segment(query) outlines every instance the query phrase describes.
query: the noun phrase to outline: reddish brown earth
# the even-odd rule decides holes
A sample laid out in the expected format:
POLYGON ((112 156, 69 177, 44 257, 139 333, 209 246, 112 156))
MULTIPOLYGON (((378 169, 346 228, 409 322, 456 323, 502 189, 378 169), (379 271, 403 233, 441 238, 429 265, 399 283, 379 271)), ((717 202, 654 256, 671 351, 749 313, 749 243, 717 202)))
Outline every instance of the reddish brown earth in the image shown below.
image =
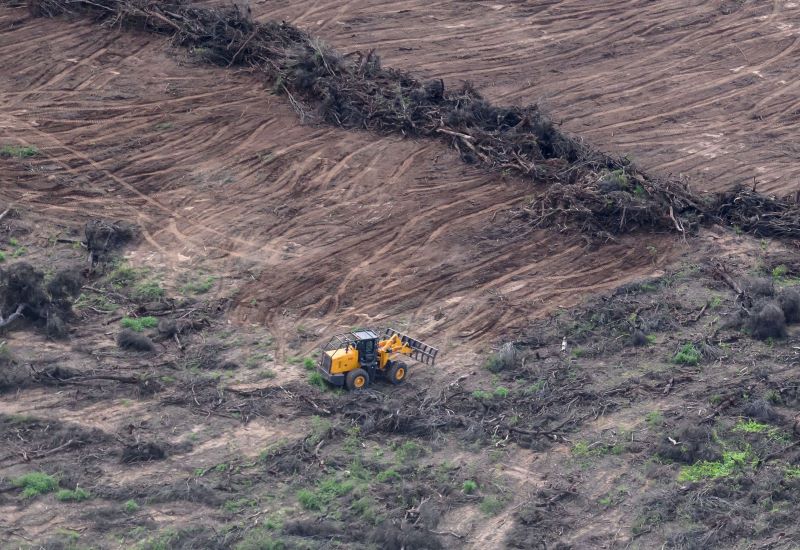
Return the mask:
POLYGON ((286 20, 317 34, 344 51, 377 49, 386 64, 431 77, 440 77, 452 85, 469 79, 494 102, 512 104, 543 102, 567 130, 585 137, 604 150, 629 154, 643 166, 656 172, 688 175, 697 190, 723 190, 738 182, 757 178, 761 192, 794 192, 800 172, 795 135, 800 109, 796 79, 800 41, 800 4, 792 1, 687 1, 612 0, 600 3, 591 0, 430 2, 354 0, 339 2, 253 0, 250 8, 260 18, 286 20))
MULTIPOLYGON (((684 243, 672 235, 637 235, 601 245, 557 228, 533 231, 513 213, 534 191, 526 182, 466 165, 444 145, 299 123, 296 112, 247 71, 209 67, 161 38, 87 23, 29 18, 24 8, 0 9, 0 145, 36 145, 40 154, 28 159, 0 158, 0 202, 21 214, 1 227, 6 251, 15 234, 37 263, 84 261, 84 255, 55 241, 97 217, 138 223, 144 239, 126 253, 131 265, 148 269, 172 295, 189 280, 212 275, 216 280, 208 297, 231 305, 207 332, 189 340, 189 351, 212 340, 249 370, 214 374, 235 387, 271 387, 279 397, 245 420, 236 403, 183 399, 196 380, 159 362, 186 358, 170 340, 153 360, 133 358, 114 347, 118 318, 83 312, 67 343, 15 331, 6 341, 14 355, 31 364, 63 364, 80 371, 142 372, 160 379, 167 389, 153 397, 122 386, 39 386, 0 395, 0 419, 24 423, 28 417, 100 430, 104 435, 87 448, 36 457, 59 444, 18 428, 1 434, 9 445, 0 460, 0 478, 9 479, 35 469, 58 473, 80 463, 74 475, 97 496, 87 508, 120 510, 125 499, 166 483, 227 492, 208 501, 156 500, 132 519, 101 529, 77 507, 45 497, 29 503, 5 485, 0 488, 0 528, 14 548, 43 541, 59 529, 77 529, 88 545, 157 548, 151 534, 201 523, 222 532, 236 521, 239 536, 274 514, 320 519, 297 505, 295 490, 320 472, 343 475, 342 440, 355 421, 335 408, 345 399, 307 387, 300 359, 329 333, 357 325, 394 324, 442 348, 438 369, 418 369, 405 389, 381 388, 364 407, 392 398, 412 400, 468 374, 462 397, 507 386, 514 397, 541 380, 557 386, 564 372, 589 387, 597 404, 585 405, 580 385, 553 422, 583 419, 540 446, 519 445, 498 430, 533 402, 488 406, 475 397, 473 417, 499 426, 484 447, 453 434, 421 438, 426 469, 454 462, 453 494, 434 498, 444 509, 438 531, 446 547, 527 547, 518 512, 541 496, 561 542, 583 547, 658 547, 672 535, 660 529, 634 533, 647 491, 673 489, 679 466, 652 466, 641 450, 599 458, 587 467, 572 450, 576 444, 623 440, 651 452, 663 434, 642 420, 649 412, 662 411, 669 429, 706 413, 719 394, 760 396, 773 388, 748 373, 756 361, 779 369, 795 352, 731 339, 717 370, 685 369, 671 375, 671 357, 682 344, 715 338, 720 316, 733 316, 739 305, 724 283, 693 283, 697 265, 714 258, 736 263, 741 276, 774 268, 765 251, 777 247, 714 229, 684 243), (543 378, 514 373, 499 377, 479 368, 493 344, 524 334, 529 343, 544 333, 542 317, 635 280, 661 275, 668 265, 679 265, 665 299, 682 329, 662 329, 653 347, 588 355, 560 353, 560 337, 529 361, 543 378), (315 429, 310 416, 321 415, 336 425, 321 456, 305 452, 306 476, 275 480, 259 470, 253 485, 236 485, 239 468, 251 473, 262 450, 300 440, 315 429), (129 437, 157 438, 176 448, 166 460, 130 467, 111 457, 129 437), (225 501, 255 497, 258 509, 232 515, 225 501), (482 499, 501 495, 503 507, 495 516, 481 510, 482 499), (483 485, 475 498, 461 495, 461 482, 475 477, 483 485), (724 297, 724 313, 711 315, 711 291, 724 297), (609 495, 619 499, 619 506, 601 505, 609 495), (744 390, 728 389, 741 376, 744 390)), ((385 64, 455 84, 468 79, 496 103, 542 102, 566 128, 608 151, 628 153, 649 170, 687 174, 699 190, 719 190, 756 176, 761 191, 792 192, 797 178, 795 51, 800 9, 794 2, 529 2, 307 1, 251 1, 257 18, 289 20, 345 51, 378 49, 385 64)), ((379 434, 360 441, 366 458, 394 455, 406 436, 379 434)))

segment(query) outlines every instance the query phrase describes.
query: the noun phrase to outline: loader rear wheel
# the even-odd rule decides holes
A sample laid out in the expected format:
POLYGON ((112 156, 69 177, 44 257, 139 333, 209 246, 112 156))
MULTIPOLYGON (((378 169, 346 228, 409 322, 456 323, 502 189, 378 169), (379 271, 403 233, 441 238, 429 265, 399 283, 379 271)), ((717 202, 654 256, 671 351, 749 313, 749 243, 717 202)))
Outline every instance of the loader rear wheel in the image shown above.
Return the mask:
POLYGON ((389 370, 387 374, 389 379, 391 383, 396 385, 400 384, 404 382, 407 376, 408 371, 406 363, 401 362, 397 362, 392 365, 389 370))
POLYGON ((360 390, 366 388, 369 382, 369 378, 367 372, 363 369, 358 368, 349 372, 346 377, 346 385, 349 390, 360 390))

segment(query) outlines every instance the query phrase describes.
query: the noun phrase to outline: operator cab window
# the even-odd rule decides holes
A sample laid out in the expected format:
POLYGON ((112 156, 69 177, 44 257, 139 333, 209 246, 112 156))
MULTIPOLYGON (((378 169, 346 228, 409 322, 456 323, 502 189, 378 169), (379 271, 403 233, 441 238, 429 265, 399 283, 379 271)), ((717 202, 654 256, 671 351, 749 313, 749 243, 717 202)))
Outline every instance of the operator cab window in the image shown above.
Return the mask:
POLYGON ((365 342, 364 347, 366 352, 370 352, 373 351, 374 341, 370 340, 365 342))

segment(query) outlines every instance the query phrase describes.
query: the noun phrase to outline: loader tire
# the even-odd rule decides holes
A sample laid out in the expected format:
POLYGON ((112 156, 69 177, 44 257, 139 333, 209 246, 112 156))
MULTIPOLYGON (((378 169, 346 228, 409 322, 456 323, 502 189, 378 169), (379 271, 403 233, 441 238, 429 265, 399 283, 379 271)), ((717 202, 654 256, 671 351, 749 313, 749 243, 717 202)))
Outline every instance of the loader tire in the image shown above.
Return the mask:
POLYGON ((359 368, 349 372, 346 377, 346 386, 350 391, 365 389, 369 383, 369 376, 365 370, 359 368))
POLYGON ((404 382, 407 376, 408 372, 408 368, 406 364, 402 362, 395 362, 389 369, 387 373, 387 377, 392 384, 398 385, 404 382))

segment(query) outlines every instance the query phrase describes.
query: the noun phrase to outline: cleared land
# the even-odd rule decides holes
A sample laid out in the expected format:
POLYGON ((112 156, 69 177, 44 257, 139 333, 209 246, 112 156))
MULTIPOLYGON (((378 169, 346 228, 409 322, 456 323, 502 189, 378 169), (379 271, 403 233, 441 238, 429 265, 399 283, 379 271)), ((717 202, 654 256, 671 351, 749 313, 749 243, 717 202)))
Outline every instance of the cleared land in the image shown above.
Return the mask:
MULTIPOLYGON (((753 341, 740 311, 796 282, 800 266, 794 248, 713 227, 688 240, 641 232, 604 245, 556 228, 534 230, 517 214, 534 190, 516 178, 467 165, 443 144, 300 123, 293 108, 247 71, 208 67, 196 53, 172 48, 164 38, 76 21, 31 18, 23 8, 0 7, 0 145, 14 148, 0 157, 0 201, 14 210, 0 222, 6 266, 27 261, 48 273, 86 263, 82 228, 92 218, 135 222, 142 238, 117 259, 87 276, 66 341, 49 339, 29 321, 3 336, 0 388, 0 532, 8 547, 430 548, 457 547, 746 547, 748 539, 776 549, 800 544, 792 512, 796 504, 797 330, 790 324, 787 340, 753 341), (307 383, 315 346, 333 331, 371 324, 398 326, 442 348, 437 369, 417 368, 405 387, 379 386, 368 395, 340 395, 307 383), (119 349, 115 340, 126 323, 156 341, 150 353, 119 349), (503 341, 515 341, 520 354, 505 362, 492 352, 503 341), (178 338, 149 325, 148 317, 180 323, 178 338), (758 292, 750 287, 753 276, 771 280, 758 292)), ((498 103, 544 102, 565 127, 609 151, 629 152, 646 168, 691 174, 696 188, 718 191, 757 176, 760 191, 790 192, 798 171, 793 129, 800 104, 792 88, 800 11, 793 3, 517 2, 299 2, 252 2, 254 17, 293 21, 344 51, 378 49, 385 63, 454 85, 467 78, 498 103)))

